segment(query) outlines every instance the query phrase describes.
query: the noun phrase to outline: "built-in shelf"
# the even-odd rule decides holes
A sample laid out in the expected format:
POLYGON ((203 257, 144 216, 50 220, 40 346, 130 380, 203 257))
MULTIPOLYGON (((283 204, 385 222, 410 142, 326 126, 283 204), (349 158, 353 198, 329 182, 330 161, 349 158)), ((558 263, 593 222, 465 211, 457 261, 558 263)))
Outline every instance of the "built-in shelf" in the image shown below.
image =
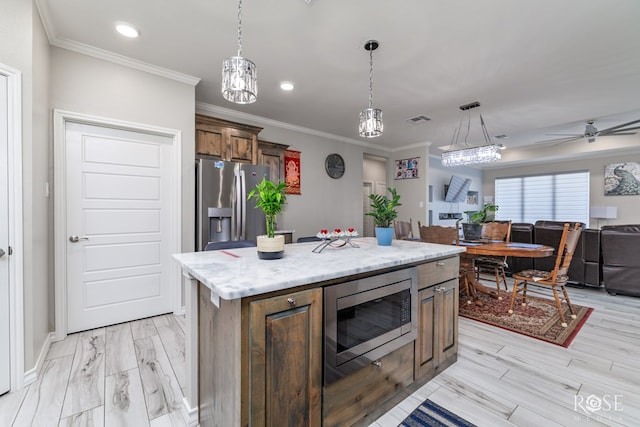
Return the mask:
POLYGON ((461 219, 463 218, 462 213, 441 213, 443 212, 439 213, 439 219, 442 220, 454 220, 461 219))

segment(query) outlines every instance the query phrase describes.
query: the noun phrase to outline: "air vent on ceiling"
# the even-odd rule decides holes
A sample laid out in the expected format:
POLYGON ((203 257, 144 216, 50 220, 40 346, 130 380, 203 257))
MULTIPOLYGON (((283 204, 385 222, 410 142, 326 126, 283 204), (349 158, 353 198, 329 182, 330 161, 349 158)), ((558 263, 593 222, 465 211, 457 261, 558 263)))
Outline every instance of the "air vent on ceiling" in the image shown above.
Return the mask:
POLYGON ((419 124, 427 122, 431 120, 430 118, 424 115, 421 115, 417 116, 407 119, 407 122, 414 124, 419 124))

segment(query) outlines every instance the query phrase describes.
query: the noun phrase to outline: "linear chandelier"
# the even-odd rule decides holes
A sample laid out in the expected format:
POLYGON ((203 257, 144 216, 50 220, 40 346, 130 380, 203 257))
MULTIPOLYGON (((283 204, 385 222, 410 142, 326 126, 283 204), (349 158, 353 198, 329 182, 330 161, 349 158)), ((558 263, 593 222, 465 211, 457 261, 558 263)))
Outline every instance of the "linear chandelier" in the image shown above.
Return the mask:
POLYGON ((481 128, 485 144, 476 146, 468 146, 467 139, 470 130, 471 118, 470 110, 481 106, 479 102, 474 102, 459 107, 462 112, 460 122, 458 127, 454 132, 450 146, 448 150, 442 153, 441 160, 443 165, 448 167, 495 162, 501 159, 501 145, 491 143, 482 115, 479 115, 480 119, 481 128), (467 115, 467 128, 463 143, 458 143, 464 120, 465 111, 467 115), (455 148, 459 146, 462 148, 455 148))
POLYGON ((237 56, 228 57, 223 63, 222 74, 222 93, 224 98, 231 102, 239 104, 247 104, 255 102, 257 98, 257 71, 255 63, 246 58, 242 57, 242 0, 238 0, 238 33, 237 37, 238 43, 238 51, 237 56))
POLYGON ((377 40, 370 40, 365 43, 364 49, 369 51, 370 61, 369 86, 369 96, 368 107, 360 112, 359 127, 359 135, 363 137, 371 138, 379 136, 383 133, 382 110, 378 108, 373 108, 372 97, 373 85, 372 81, 373 65, 372 52, 380 46, 377 40))

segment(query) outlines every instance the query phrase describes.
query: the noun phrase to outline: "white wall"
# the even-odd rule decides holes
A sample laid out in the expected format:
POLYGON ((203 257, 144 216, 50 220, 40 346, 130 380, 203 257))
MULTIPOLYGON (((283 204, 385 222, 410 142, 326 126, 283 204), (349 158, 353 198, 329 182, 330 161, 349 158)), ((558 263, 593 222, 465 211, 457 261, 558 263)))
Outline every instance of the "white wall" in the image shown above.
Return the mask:
MULTIPOLYGON (((455 226, 455 220, 447 219, 439 219, 439 213, 462 213, 466 211, 474 211, 479 209, 483 202, 483 197, 486 193, 483 192, 483 174, 481 170, 469 167, 443 167, 439 156, 434 155, 429 158, 429 176, 433 194, 433 201, 428 208, 432 210, 433 220, 433 224, 447 226, 455 226), (471 185, 469 191, 477 191, 479 192, 477 205, 462 203, 444 202, 444 188, 446 183, 448 185, 452 175, 458 176, 471 179, 471 185)), ((487 194, 494 194, 492 190, 487 194)), ((465 221, 467 217, 463 214, 465 221)))
MULTIPOLYGON (((638 208, 640 201, 640 196, 604 196, 604 167, 609 164, 629 162, 640 162, 640 150, 635 152, 593 159, 581 159, 525 166, 523 165, 511 168, 485 170, 483 178, 483 189, 486 194, 494 194, 494 178, 503 177, 528 175, 566 171, 581 171, 588 170, 590 174, 590 206, 613 206, 617 207, 618 218, 614 220, 601 220, 599 225, 630 224, 640 224, 640 212, 638 208)), ((595 227, 598 223, 591 219, 591 227, 595 227)))

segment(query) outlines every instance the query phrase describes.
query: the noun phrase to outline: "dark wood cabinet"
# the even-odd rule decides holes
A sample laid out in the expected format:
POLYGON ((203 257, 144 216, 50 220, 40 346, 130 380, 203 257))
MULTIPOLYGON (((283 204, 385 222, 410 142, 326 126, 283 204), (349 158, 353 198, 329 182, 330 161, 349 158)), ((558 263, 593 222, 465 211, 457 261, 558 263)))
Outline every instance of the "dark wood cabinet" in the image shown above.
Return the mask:
POLYGON ((270 168, 270 180, 275 183, 284 182, 285 177, 284 174, 284 153, 288 146, 286 145, 264 141, 258 141, 258 159, 257 164, 271 167, 270 168))
POLYGON ((432 377, 456 361, 458 344, 458 300, 459 294, 457 273, 458 269, 458 257, 455 257, 418 266, 419 283, 418 302, 418 334, 415 347, 415 377, 432 377))
POLYGON ((255 301, 249 303, 249 328, 250 332, 249 367, 249 426, 321 426, 322 359, 322 290, 318 288, 255 301))
POLYGON ((198 114, 196 114, 196 154, 215 157, 223 160, 246 163, 256 164, 258 157, 258 134, 263 128, 233 122, 198 114))

